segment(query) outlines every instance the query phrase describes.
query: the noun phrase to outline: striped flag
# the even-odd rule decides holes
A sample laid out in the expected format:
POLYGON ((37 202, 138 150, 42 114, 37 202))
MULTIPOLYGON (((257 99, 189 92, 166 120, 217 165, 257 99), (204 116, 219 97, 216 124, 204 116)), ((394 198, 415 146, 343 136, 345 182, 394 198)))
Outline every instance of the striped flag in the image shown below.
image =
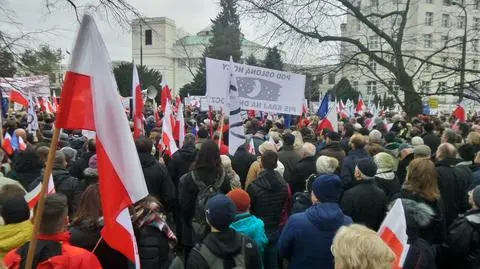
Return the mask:
MULTIPOLYGON (((30 209, 34 208, 38 202, 40 198, 40 194, 42 187, 42 183, 39 183, 33 190, 26 194, 25 195, 24 197, 30 209)), ((52 194, 56 192, 52 175, 50 174, 47 192, 48 194, 52 194)))

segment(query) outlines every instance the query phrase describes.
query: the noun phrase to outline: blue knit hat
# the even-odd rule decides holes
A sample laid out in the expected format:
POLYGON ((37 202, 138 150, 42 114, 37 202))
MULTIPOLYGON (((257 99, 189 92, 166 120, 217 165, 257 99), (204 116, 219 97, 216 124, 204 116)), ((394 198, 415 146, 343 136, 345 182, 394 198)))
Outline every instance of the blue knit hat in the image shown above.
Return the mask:
POLYGON ((338 203, 341 196, 343 192, 343 187, 340 179, 337 175, 331 174, 333 175, 322 175, 317 178, 312 185, 312 190, 314 194, 319 201, 324 203, 328 202, 333 203, 338 203))
POLYGON ((221 231, 227 230, 229 228, 230 224, 234 222, 235 217, 236 213, 236 207, 234 203, 231 199, 226 196, 222 194, 217 194, 208 200, 207 205, 206 215, 209 223, 213 227, 221 231))

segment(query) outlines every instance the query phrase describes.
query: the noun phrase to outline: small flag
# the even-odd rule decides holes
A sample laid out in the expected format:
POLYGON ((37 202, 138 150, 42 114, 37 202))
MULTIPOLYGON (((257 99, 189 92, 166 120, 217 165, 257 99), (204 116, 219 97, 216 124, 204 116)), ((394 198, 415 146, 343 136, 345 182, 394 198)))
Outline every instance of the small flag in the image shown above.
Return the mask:
POLYGON ((322 120, 326 116, 329 110, 329 103, 330 97, 327 93, 322 100, 317 112, 317 114, 322 120))
MULTIPOLYGON (((34 208, 38 202, 40 198, 40 194, 42 186, 42 183, 39 183, 33 190, 26 194, 25 195, 24 197, 30 209, 34 208)), ((47 194, 52 194, 56 192, 52 175, 50 175, 49 180, 47 194)))
POLYGON ((459 103, 454 111, 453 111, 452 115, 456 117, 457 118, 459 122, 464 123, 466 120, 466 113, 462 105, 460 104, 459 103))
POLYGON ((163 148, 168 155, 171 156, 178 150, 178 148, 173 137, 172 131, 173 129, 170 118, 171 118, 172 114, 170 102, 169 100, 166 100, 166 106, 163 119, 162 128, 162 136, 161 143, 163 144, 163 148))
POLYGON ((16 89, 12 89, 10 93, 10 101, 13 102, 20 104, 25 107, 28 107, 29 102, 27 98, 21 91, 16 89))
POLYGON ((250 141, 247 147, 248 154, 249 152, 251 155, 255 155, 255 147, 253 141, 253 139, 250 139, 250 141))
POLYGON ((7 132, 6 131, 4 138, 2 147, 5 152, 10 156, 13 155, 14 151, 15 151, 12 145, 12 139, 11 135, 7 132))
POLYGON ((361 94, 358 98, 358 102, 356 108, 356 112, 361 114, 361 113, 365 112, 366 108, 362 97, 361 98, 361 94))
POLYGON ((27 145, 24 141, 22 137, 18 137, 18 149, 21 151, 25 151, 27 149, 27 145))
POLYGON ((318 132, 322 130, 323 129, 329 129, 329 130, 337 132, 338 130, 338 122, 336 110, 333 105, 329 110, 326 116, 321 122, 318 126, 317 129, 318 132))

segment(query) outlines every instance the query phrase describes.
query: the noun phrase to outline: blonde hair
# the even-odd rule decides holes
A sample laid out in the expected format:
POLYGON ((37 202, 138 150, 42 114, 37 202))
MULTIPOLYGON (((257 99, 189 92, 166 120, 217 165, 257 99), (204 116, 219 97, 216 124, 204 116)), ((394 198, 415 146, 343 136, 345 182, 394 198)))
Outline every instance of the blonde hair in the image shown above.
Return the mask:
POLYGON ((356 224, 353 224, 349 226, 344 226, 339 229, 334 238, 331 250, 334 257, 336 269, 390 269, 395 259, 394 253, 378 235, 374 231, 369 229, 364 226, 356 224))
POLYGON ((467 143, 474 145, 480 144, 480 134, 477 132, 470 132, 467 137, 467 143))
POLYGON ((298 131, 293 131, 292 133, 295 137, 293 148, 296 150, 300 150, 302 148, 303 144, 303 138, 300 132, 298 131))

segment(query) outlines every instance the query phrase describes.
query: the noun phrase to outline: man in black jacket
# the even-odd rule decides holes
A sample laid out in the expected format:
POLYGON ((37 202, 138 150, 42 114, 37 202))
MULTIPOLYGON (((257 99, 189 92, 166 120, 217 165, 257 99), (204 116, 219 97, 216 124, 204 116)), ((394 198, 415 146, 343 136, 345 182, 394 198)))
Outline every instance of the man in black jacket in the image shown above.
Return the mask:
POLYGON ((377 171, 377 167, 374 161, 370 159, 360 159, 357 164, 354 175, 357 182, 353 187, 344 192, 344 194, 340 204, 343 210, 344 214, 350 216, 355 223, 362 224, 373 230, 377 231, 385 216, 388 199, 384 192, 378 187, 374 183, 373 179, 377 171))
POLYGON ((333 132, 329 132, 325 135, 326 137, 326 144, 324 148, 316 155, 321 156, 326 156, 334 158, 336 158, 339 164, 338 168, 336 172, 338 174, 340 174, 340 167, 342 167, 342 164, 343 160, 346 156, 345 150, 343 148, 340 144, 341 136, 336 132, 331 131, 333 132))
POLYGON ((277 153, 279 161, 284 165, 285 169, 283 178, 288 182, 292 181, 296 178, 295 171, 295 167, 302 157, 298 152, 294 150, 293 145, 295 140, 295 136, 290 133, 287 133, 282 136, 283 144, 281 150, 277 153))
POLYGON ((89 161, 92 156, 96 154, 96 143, 94 139, 89 139, 87 143, 87 151, 82 154, 72 165, 69 169, 70 174, 74 177, 78 178, 79 179, 83 179, 83 173, 85 169, 89 167, 89 161))
POLYGON ((236 268, 261 269, 262 265, 261 256, 257 246, 253 240, 246 236, 242 235, 229 227, 235 218, 236 210, 235 204, 226 196, 222 194, 217 194, 207 202, 206 218, 211 227, 211 232, 191 251, 187 261, 187 269, 229 268, 236 268))
POLYGON ((422 137, 425 145, 429 146, 432 152, 436 152, 439 145, 440 145, 441 141, 440 142, 440 137, 434 134, 434 127, 433 123, 428 122, 426 123, 425 123, 423 127, 424 127, 425 133, 422 137))
POLYGON ((173 183, 177 189, 179 179, 190 170, 190 167, 195 158, 197 151, 195 147, 195 136, 191 134, 186 134, 184 140, 182 148, 181 148, 173 154, 171 159, 168 165, 168 170, 173 183))
POLYGON ((315 154, 316 152, 316 148, 313 144, 309 143, 304 143, 302 147, 303 154, 303 158, 296 164, 294 172, 295 178, 289 182, 291 189, 292 193, 301 192, 305 189, 305 183, 309 176, 316 173, 316 158, 315 154))
POLYGON ((438 176, 438 184, 444 207, 445 223, 447 228, 459 214, 464 213, 469 208, 468 203, 467 191, 472 181, 472 171, 466 166, 455 166, 461 161, 456 158, 457 154, 457 150, 452 144, 444 143, 439 146, 436 153, 436 168, 438 176))
POLYGON ((274 268, 278 268, 277 259, 277 250, 276 246, 279 235, 283 209, 288 197, 288 186, 279 173, 273 170, 277 167, 278 156, 275 152, 267 150, 262 155, 261 162, 264 169, 253 183, 248 186, 247 191, 251 199, 251 207, 250 212, 264 222, 265 226, 265 230, 269 243, 265 249, 264 258, 264 269, 274 268))
POLYGON ((248 144, 249 143, 244 143, 246 144, 241 145, 236 151, 232 159, 232 168, 239 176, 242 187, 243 188, 244 188, 248 171, 251 165, 256 159, 255 155, 250 154, 247 150, 248 144))
POLYGON ((175 206, 176 193, 175 188, 169 175, 166 167, 157 160, 151 155, 153 143, 149 138, 142 136, 135 140, 135 143, 142 168, 144 174, 145 180, 149 194, 161 201, 167 211, 171 212, 175 206))

